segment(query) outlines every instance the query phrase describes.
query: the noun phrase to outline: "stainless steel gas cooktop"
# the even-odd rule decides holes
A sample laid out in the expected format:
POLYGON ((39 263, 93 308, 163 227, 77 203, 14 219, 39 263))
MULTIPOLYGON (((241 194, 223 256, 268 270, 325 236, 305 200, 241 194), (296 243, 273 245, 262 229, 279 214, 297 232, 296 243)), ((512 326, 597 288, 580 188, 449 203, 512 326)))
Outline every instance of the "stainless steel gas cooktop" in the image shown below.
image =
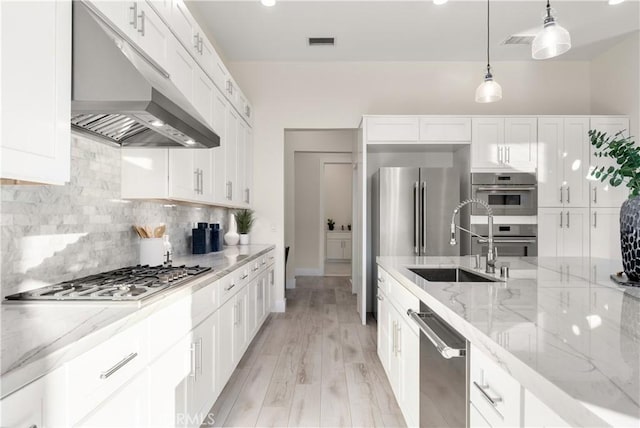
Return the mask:
POLYGON ((140 301, 165 290, 186 284, 197 276, 209 271, 210 267, 190 266, 158 266, 154 267, 137 265, 72 280, 53 285, 11 295, 6 297, 7 300, 20 301, 140 301))

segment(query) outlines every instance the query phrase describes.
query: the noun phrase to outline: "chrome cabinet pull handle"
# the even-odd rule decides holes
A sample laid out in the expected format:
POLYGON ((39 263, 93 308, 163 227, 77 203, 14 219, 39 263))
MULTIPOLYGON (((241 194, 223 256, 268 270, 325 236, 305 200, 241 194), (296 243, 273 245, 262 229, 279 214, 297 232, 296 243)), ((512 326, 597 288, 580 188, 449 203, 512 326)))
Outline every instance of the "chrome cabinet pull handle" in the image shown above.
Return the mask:
POLYGON ((562 186, 560 186, 560 203, 561 203, 565 202, 563 201, 564 197, 563 199, 563 193, 564 187, 562 186))
POLYGON ((246 279, 246 278, 250 275, 246 274, 242 276, 241 277, 242 280, 246 279))
POLYGON ((138 31, 144 38, 145 34, 145 12, 143 11, 142 10, 139 16, 140 20, 140 27, 138 30, 138 31))
POLYGON ((597 211, 595 211, 594 214, 594 220, 593 225, 594 229, 597 228, 597 211))
POLYGON ((230 284, 229 286, 224 288, 225 291, 228 291, 235 287, 236 284, 234 283, 230 284))
POLYGON ((383 301, 384 300, 382 296, 379 294, 377 294, 377 298, 379 301, 383 301))
POLYGON ((137 20, 138 16, 137 9, 137 2, 134 2, 132 6, 128 9, 132 12, 132 19, 129 23, 133 26, 134 29, 137 29, 137 20))
POLYGON ((532 191, 536 190, 536 186, 515 186, 507 187, 495 186, 488 186, 478 187, 475 191, 487 192, 498 191, 509 192, 532 191))
POLYGON ((563 228, 563 213, 561 210, 560 215, 560 228, 563 228))
POLYGON ((420 218, 419 195, 419 182, 416 181, 414 184, 414 254, 417 255, 419 254, 419 238, 420 218))
POLYGON ((566 214, 567 218, 566 223, 567 224, 567 228, 570 228, 570 213, 568 210, 566 214))
POLYGON ((203 38, 201 37, 199 37, 199 52, 202 56, 203 52, 203 38))
POLYGON ((508 147, 506 148, 507 158, 507 163, 510 163, 510 147, 508 147))
POLYGON ((597 187, 594 186, 593 193, 594 193, 593 200, 594 203, 597 203, 597 187))
POLYGON ((190 346, 190 368, 189 377, 191 377, 195 378, 196 376, 196 347, 196 343, 192 342, 190 346))
POLYGON ((567 186, 567 203, 570 203, 570 186, 567 186))
POLYGON ((385 281, 384 277, 379 277, 378 280, 378 282, 384 283, 385 281))
POLYGON ((476 388, 481 392, 483 397, 494 407, 496 407, 498 403, 503 401, 501 397, 497 396, 492 397, 487 391, 490 387, 487 385, 479 385, 475 380, 473 383, 476 388))
POLYGON ((130 354, 123 359, 112 367, 106 371, 102 372, 100 375, 100 379, 106 379, 122 368, 128 363, 134 359, 138 356, 138 352, 135 352, 130 354))

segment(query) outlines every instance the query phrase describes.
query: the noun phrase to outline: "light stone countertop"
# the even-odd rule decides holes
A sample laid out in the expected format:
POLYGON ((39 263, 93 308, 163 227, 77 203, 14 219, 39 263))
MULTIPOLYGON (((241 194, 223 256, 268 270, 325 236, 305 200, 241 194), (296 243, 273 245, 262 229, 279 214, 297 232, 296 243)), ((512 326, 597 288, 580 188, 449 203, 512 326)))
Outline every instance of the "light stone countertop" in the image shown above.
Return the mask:
POLYGON ((241 266, 260 257, 275 247, 271 245, 251 245, 226 248, 224 252, 176 257, 173 264, 198 265, 212 267, 211 271, 198 277, 188 284, 167 290, 152 297, 140 307, 137 302, 4 302, 0 307, 1 330, 0 381, 1 389, 0 398, 7 395, 54 370, 74 358, 169 305, 196 292, 241 266))
POLYGON ((497 265, 510 264, 510 279, 505 283, 445 283, 429 282, 407 269, 411 267, 446 267, 461 266, 469 268, 474 264, 471 257, 377 257, 378 264, 474 345, 486 354, 572 426, 591 426, 640 427, 640 288, 619 286, 608 279, 611 273, 621 270, 619 263, 600 259, 578 258, 500 258, 497 265))

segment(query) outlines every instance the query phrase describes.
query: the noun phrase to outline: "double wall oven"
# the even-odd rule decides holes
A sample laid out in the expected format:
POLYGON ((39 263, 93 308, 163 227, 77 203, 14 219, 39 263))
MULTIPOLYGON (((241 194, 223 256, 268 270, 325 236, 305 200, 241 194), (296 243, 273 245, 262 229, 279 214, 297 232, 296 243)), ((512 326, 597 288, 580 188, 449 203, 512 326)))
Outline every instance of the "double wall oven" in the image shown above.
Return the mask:
MULTIPOLYGON (((494 214, 494 241, 501 256, 537 256, 537 180, 535 174, 529 173, 514 172, 512 173, 472 173, 471 177, 472 191, 472 197, 487 202, 494 214)), ((486 255, 488 248, 488 226, 486 220, 486 214, 483 207, 476 205, 472 207, 471 231, 483 237, 473 236, 471 243, 471 254, 481 254, 486 255)))

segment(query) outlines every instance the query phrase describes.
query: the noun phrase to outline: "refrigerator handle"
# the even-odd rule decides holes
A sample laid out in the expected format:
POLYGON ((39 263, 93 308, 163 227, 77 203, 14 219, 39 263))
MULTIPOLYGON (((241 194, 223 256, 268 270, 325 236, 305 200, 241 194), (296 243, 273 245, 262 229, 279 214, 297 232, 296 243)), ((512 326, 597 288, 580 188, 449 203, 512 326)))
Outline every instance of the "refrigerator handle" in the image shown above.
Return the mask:
POLYGON ((419 223, 420 219, 419 198, 419 183, 415 181, 414 186, 414 194, 413 192, 414 200, 414 254, 419 256, 419 234, 420 228, 419 223))
POLYGON ((426 256, 427 235, 426 237, 427 231, 427 209, 426 194, 427 190, 426 185, 426 181, 421 182, 421 201, 420 205, 421 217, 421 254, 426 256))

